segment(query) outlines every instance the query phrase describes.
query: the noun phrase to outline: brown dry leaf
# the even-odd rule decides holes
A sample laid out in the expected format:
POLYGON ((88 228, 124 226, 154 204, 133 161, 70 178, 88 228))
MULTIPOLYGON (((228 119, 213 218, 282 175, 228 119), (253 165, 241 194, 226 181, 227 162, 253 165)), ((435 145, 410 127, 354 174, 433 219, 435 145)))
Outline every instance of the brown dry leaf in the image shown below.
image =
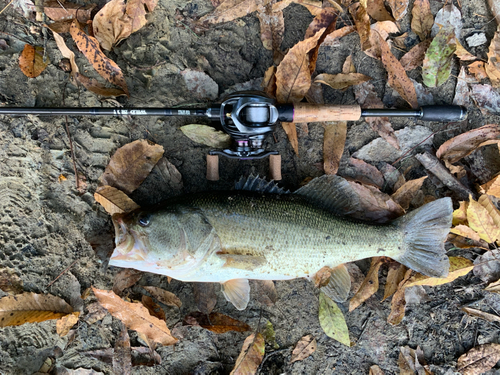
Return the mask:
POLYGON ((401 322, 404 317, 406 304, 405 297, 405 291, 406 287, 405 285, 411 276, 413 272, 411 269, 408 269, 405 274, 404 277, 398 285, 397 289, 393 296, 391 303, 391 312, 388 317, 387 321, 392 325, 397 325, 401 322))
POLYGON ((478 200, 478 203, 482 205, 487 211, 493 220, 494 224, 499 228, 500 228, 500 213, 491 199, 488 195, 481 195, 478 200))
POLYGON ((491 283, 483 290, 496 293, 500 293, 500 280, 498 280, 496 281, 491 283))
POLYGON ((412 11, 411 29, 418 35, 421 41, 424 41, 430 36, 432 27, 434 22, 434 18, 431 11, 430 6, 429 0, 415 0, 412 11))
POLYGON ((149 174, 155 165, 163 155, 164 150, 162 146, 153 143, 147 140, 137 140, 118 149, 111 158, 109 163, 99 181, 102 185, 109 185, 117 188, 128 194, 132 193, 144 180, 149 174))
POLYGON ((491 81, 493 87, 500 87, 500 31, 497 31, 494 36, 490 44, 488 54, 487 53, 488 58, 488 62, 485 66, 486 73, 491 81))
POLYGON ((327 36, 324 41, 323 40, 322 46, 334 46, 338 44, 339 43, 339 39, 351 33, 356 31, 356 28, 353 26, 345 26, 341 28, 334 31, 328 35, 327 36))
POLYGON ((114 374, 126 375, 130 375, 132 372, 132 362, 130 340, 126 327, 122 322, 121 326, 121 330, 119 335, 115 342, 115 345, 112 359, 113 371, 114 374))
POLYGON ((386 8, 383 0, 370 0, 372 1, 367 1, 366 8, 368 13, 371 17, 377 21, 395 21, 395 20, 387 10, 386 8))
MULTIPOLYGON (((472 239, 451 233, 448 236, 447 241, 452 243, 455 247, 460 248, 482 248, 486 250, 489 250, 489 245, 483 240, 476 241, 472 239)), ((473 230, 469 228, 470 231, 474 233, 477 237, 479 237, 473 230)))
POLYGON ((281 122, 281 124, 284 130, 287 135, 288 139, 290 142, 294 151, 297 156, 299 155, 298 144, 298 140, 296 127, 295 123, 285 122, 281 122))
POLYGON ((71 23, 70 32, 74 41, 78 48, 85 56, 99 74, 108 81, 116 86, 121 87, 128 97, 129 94, 123 73, 116 63, 110 59, 101 51, 97 39, 86 34, 80 27, 79 23, 75 20, 71 23))
POLYGON ((227 148, 231 146, 232 139, 230 135, 222 131, 217 130, 211 126, 196 124, 190 124, 179 127, 183 134, 194 142, 206 145, 210 147, 217 148, 227 148))
POLYGON ((347 74, 352 73, 356 73, 356 69, 352 61, 352 55, 349 55, 344 62, 342 69, 342 73, 347 74))
POLYGON ((97 302, 95 302, 87 306, 88 314, 84 317, 84 321, 89 324, 93 324, 98 321, 102 319, 106 316, 108 312, 97 302))
POLYGON ((480 239, 479 234, 469 227, 465 225, 458 225, 455 227, 450 229, 450 233, 451 233, 464 237, 468 238, 474 241, 480 241, 480 239))
POLYGON ((495 0, 488 0, 488 4, 493 15, 494 15, 497 25, 500 26, 500 3, 499 3, 495 0))
POLYGON ((166 318, 165 313, 161 307, 156 303, 154 301, 151 297, 144 295, 143 295, 141 299, 142 304, 146 307, 151 315, 161 320, 167 321, 166 320, 166 318))
POLYGON ((349 312, 353 311, 356 308, 378 291, 379 285, 378 272, 380 267, 383 263, 382 257, 373 257, 370 268, 360 288, 350 301, 349 306, 349 312))
POLYGON ((66 315, 56 321, 56 331, 60 337, 63 337, 67 335, 72 327, 77 323, 79 318, 80 312, 73 312, 73 313, 66 315))
POLYGON ((52 319, 58 319, 73 312, 71 306, 62 299, 53 295, 47 294, 38 294, 26 292, 21 294, 11 296, 7 296, 0 299, 0 327, 15 326, 27 323, 40 322, 52 319))
POLYGON ((96 7, 96 4, 89 4, 83 6, 79 4, 68 2, 67 1, 62 4, 56 0, 49 0, 44 3, 43 10, 47 17, 54 21, 63 21, 72 20, 76 18, 80 23, 84 24, 91 19, 91 14, 92 10, 96 7))
POLYGON ((381 60, 382 54, 378 39, 380 37, 376 34, 378 33, 384 40, 388 40, 389 34, 398 33, 400 32, 397 24, 391 21, 383 21, 371 25, 370 40, 371 47, 364 51, 367 55, 376 59, 381 60))
POLYGON ((494 197, 500 198, 500 175, 498 175, 490 181, 485 184, 481 186, 486 194, 496 196, 494 197))
POLYGON ((324 130, 323 143, 323 155, 324 169, 325 173, 333 175, 337 173, 342 155, 343 153, 346 139, 347 129, 347 121, 341 121, 339 122, 327 122, 323 123, 324 130))
POLYGON ((276 66, 273 65, 267 69, 264 75, 263 79, 261 83, 261 87, 266 94, 274 98, 276 93, 276 79, 275 75, 276 71, 276 66))
POLYGON ((388 44, 379 33, 378 35, 378 41, 381 51, 382 61, 388 73, 388 84, 398 92, 401 96, 404 99, 409 103, 412 108, 418 108, 418 103, 415 88, 412 81, 410 80, 401 64, 392 53, 388 44))
POLYGON ((431 277, 427 276, 417 273, 406 283, 405 287, 420 285, 435 286, 449 283, 453 281, 459 277, 464 276, 470 272, 474 267, 472 261, 462 257, 449 257, 450 264, 450 268, 448 276, 444 278, 431 277))
POLYGON ((336 30, 337 13, 331 8, 324 8, 315 18, 307 30, 305 38, 312 37, 324 27, 325 31, 321 35, 316 45, 309 53, 309 70, 312 75, 316 69, 316 65, 319 54, 319 50, 323 42, 327 36, 336 30))
POLYGON ((311 335, 306 335, 299 340, 296 345, 291 355, 290 364, 295 362, 304 360, 316 351, 317 345, 316 339, 311 335))
POLYGON ((76 65, 74 52, 69 49, 65 43, 63 38, 56 32, 51 28, 52 31, 58 48, 63 56, 64 57, 70 60, 72 74, 78 73, 79 71, 78 66, 76 65))
POLYGON ((469 227, 478 233, 481 239, 482 239, 489 243, 495 242, 496 240, 500 239, 500 229, 495 223, 493 219, 490 215, 487 209, 477 202, 470 197, 469 205, 467 209, 467 215, 469 227))
POLYGON ((271 2, 267 2, 259 6, 257 16, 260 22, 260 35, 264 48, 271 51, 275 51, 273 55, 277 55, 281 50, 281 45, 283 38, 285 28, 283 12, 282 10, 273 11, 271 2))
POLYGON ((393 38, 392 39, 393 42, 395 46, 401 50, 407 50, 406 41, 408 37, 408 32, 406 32, 402 34, 393 38))
POLYGON ((467 225, 467 210, 468 202, 466 201, 462 201, 460 202, 459 203, 459 208, 455 210, 454 210, 453 214, 452 225, 461 225, 459 224, 467 225))
POLYGON ((274 281, 270 280, 252 280, 252 289, 257 296, 257 301, 267 306, 273 306, 276 302, 278 298, 277 292, 275 286, 274 281))
POLYGON ((455 163, 464 157, 471 154, 475 150, 483 143, 488 140, 495 140, 500 139, 500 127, 495 124, 489 124, 476 129, 471 130, 448 140, 440 146, 436 153, 437 157, 443 160, 447 160, 451 163, 455 163))
POLYGON ((273 4, 273 11, 282 10, 289 6, 290 4, 295 3, 302 5, 307 8, 308 11, 314 16, 320 14, 323 9, 322 1, 318 0, 283 0, 273 4))
POLYGON ((143 276, 143 272, 133 269, 124 269, 116 274, 114 281, 113 288, 113 292, 120 296, 123 290, 132 286, 140 280, 143 276))
POLYGON ((460 309, 468 314, 468 315, 480 318, 490 322, 500 322, 500 316, 488 313, 475 309, 467 307, 463 307, 460 309))
POLYGON ((135 202, 124 193, 122 191, 110 186, 106 185, 98 188, 94 194, 94 199, 103 206, 104 209, 111 215, 118 213, 125 213, 130 212, 141 207, 135 203, 135 202))
POLYGON ((479 375, 493 368, 500 359, 500 344, 492 343, 485 344, 475 347, 468 352, 459 357, 457 364, 457 370, 464 375, 479 375))
POLYGON ((251 327, 247 324, 243 322, 237 320, 228 316, 217 312, 213 312, 208 315, 200 312, 192 312, 184 318, 185 324, 191 325, 195 320, 198 325, 215 333, 220 334, 231 331, 242 332, 250 331, 251 327))
POLYGON ((155 168, 163 178, 164 182, 168 187, 168 190, 174 193, 181 193, 183 189, 183 183, 182 176, 175 166, 166 158, 162 157, 156 164, 155 168))
POLYGON ((227 22, 243 17, 253 12, 257 11, 260 5, 266 3, 262 0, 225 0, 212 12, 200 18, 199 22, 205 24, 215 24, 227 22))
POLYGON ((310 59, 309 58, 309 52, 318 44, 318 40, 326 29, 322 28, 315 35, 298 43, 289 50, 278 67, 276 73, 276 86, 277 84, 276 98, 279 103, 288 103, 301 101, 308 91, 311 84, 311 74, 309 68, 310 59))
POLYGON ((462 61, 473 61, 478 59, 479 58, 474 55, 473 55, 463 47, 461 43, 457 40, 455 40, 456 45, 456 49, 453 53, 462 61))
POLYGON ((211 313, 215 306, 217 302, 217 296, 215 292, 215 283, 193 283, 193 292, 196 305, 201 312, 207 315, 211 313))
POLYGON ((174 294, 161 288, 153 286, 144 286, 143 288, 149 292, 152 296, 160 302, 166 305, 171 306, 175 306, 181 308, 182 304, 181 300, 174 294))
POLYGON ((407 0, 389 0, 387 1, 392 11, 393 17, 397 20, 399 20, 404 17, 407 12, 408 8, 409 1, 407 0))
POLYGON ((350 170, 349 177, 362 184, 374 186, 380 189, 384 186, 384 178, 381 172, 374 166, 362 160, 351 157, 348 162, 349 163, 350 170))
POLYGON ((391 197, 395 202, 399 203, 401 207, 405 210, 409 208, 411 200, 412 200, 417 192, 421 187, 423 183, 427 176, 425 176, 418 179, 408 181, 399 188, 396 192, 391 195, 391 197))
POLYGON ((73 78, 80 84, 84 86, 87 90, 104 97, 110 97, 127 96, 127 94, 124 90, 116 88, 108 87, 101 83, 97 80, 83 75, 78 72, 73 74, 73 78))
POLYGON ((261 333, 256 333, 258 334, 253 333, 245 339, 241 352, 236 361, 235 368, 231 371, 230 375, 246 375, 255 374, 263 359, 265 351, 265 341, 261 333))
POLYGON ((403 279, 406 273, 407 269, 405 266, 396 262, 390 263, 388 273, 384 290, 384 294, 383 301, 395 293, 397 289, 399 284, 403 279))
POLYGON ((371 35, 370 20, 365 7, 358 2, 357 2, 349 6, 349 10, 353 18, 356 27, 356 31, 358 32, 360 40, 362 50, 366 51, 372 47, 370 36, 371 35))
POLYGON ((43 47, 39 46, 32 46, 28 44, 25 44, 24 48, 19 58, 19 66, 21 70, 26 76, 30 78, 34 78, 38 76, 43 72, 50 62, 47 55, 44 62, 44 51, 43 47))
POLYGON ((486 73, 485 67, 485 63, 482 61, 476 61, 467 66, 469 73, 473 74, 476 79, 480 81, 485 79, 488 77, 486 73))
POLYGON ((314 279, 315 287, 319 288, 325 286, 329 283, 332 272, 332 268, 326 266, 322 268, 314 275, 314 279))
MULTIPOLYGON (((377 96, 375 88, 371 82, 365 82, 354 87, 354 91, 356 99, 362 108, 384 108, 384 105, 381 99, 377 96)), ((364 117, 365 121, 369 124, 371 128, 375 131, 392 146, 397 149, 400 149, 398 141, 388 117, 364 117)))
POLYGON ((425 57, 425 53, 431 43, 431 39, 423 41, 415 46, 403 56, 400 60, 401 64, 405 70, 405 71, 409 71, 417 68, 422 66, 425 57))
POLYGON ((130 303, 123 300, 111 291, 100 290, 92 287, 92 289, 97 298, 99 303, 105 308, 116 318, 121 320, 128 328, 136 331, 145 334, 148 339, 163 345, 174 345, 178 340, 172 336, 164 321, 150 315, 147 309, 140 303, 130 303))
POLYGON ((415 350, 407 346, 400 348, 400 354, 398 359, 398 363, 400 370, 400 375, 412 375, 416 374, 421 375, 433 375, 429 367, 426 363, 424 358, 424 354, 421 348, 417 346, 415 350))
POLYGON ((315 78, 314 82, 326 84, 334 89, 340 90, 344 90, 349 87, 355 85, 365 82, 372 78, 360 73, 352 73, 344 74, 346 73, 332 74, 325 74, 320 74, 315 78))
POLYGON ((15 270, 10 268, 5 268, 1 267, 0 270, 0 288, 3 292, 11 294, 17 294, 22 293, 23 289, 23 282, 21 278, 17 274, 15 270))
POLYGON ((156 7, 158 0, 128 0, 126 7, 126 15, 130 18, 132 26, 132 33, 136 32, 146 25, 147 21, 146 17, 147 11, 152 12, 156 7))
POLYGON ((372 365, 369 370, 369 375, 384 375, 384 373, 381 368, 377 365, 372 365))

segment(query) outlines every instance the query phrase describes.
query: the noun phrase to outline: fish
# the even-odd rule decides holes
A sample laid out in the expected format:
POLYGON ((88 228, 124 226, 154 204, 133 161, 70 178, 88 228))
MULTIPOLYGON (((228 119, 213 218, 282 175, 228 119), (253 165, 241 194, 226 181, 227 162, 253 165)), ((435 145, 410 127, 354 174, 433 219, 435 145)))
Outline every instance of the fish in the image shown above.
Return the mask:
POLYGON ((449 262, 444 246, 452 221, 453 206, 450 198, 438 199, 385 224, 356 220, 346 216, 359 208, 359 199, 346 180, 338 176, 325 175, 316 178, 293 193, 286 192, 275 184, 253 176, 239 182, 236 190, 207 192, 187 194, 172 198, 153 208, 141 209, 128 213, 112 215, 115 232, 115 248, 110 258, 109 265, 165 275, 186 282, 221 282, 223 295, 239 310, 245 309, 249 301, 250 286, 248 280, 288 280, 298 278, 314 279, 316 273, 325 266, 333 269, 328 286, 335 301, 345 301, 350 289, 350 279, 345 263, 381 255, 391 258, 413 270, 432 277, 445 277, 449 270, 449 262))

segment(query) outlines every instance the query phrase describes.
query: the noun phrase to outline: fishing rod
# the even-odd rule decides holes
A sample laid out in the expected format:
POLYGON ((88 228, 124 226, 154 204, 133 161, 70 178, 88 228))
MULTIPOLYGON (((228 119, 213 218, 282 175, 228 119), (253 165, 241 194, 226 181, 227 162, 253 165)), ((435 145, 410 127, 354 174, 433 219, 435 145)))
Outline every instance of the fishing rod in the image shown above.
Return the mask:
MULTIPOLYGON (((277 151, 269 151, 265 149, 263 143, 266 136, 273 132, 278 122, 297 122, 356 121, 363 117, 399 117, 414 118, 424 121, 450 122, 463 120, 466 115, 466 108, 461 106, 447 105, 423 106, 418 109, 403 110, 399 109, 363 109, 358 105, 321 105, 304 103, 286 104, 279 104, 272 98, 261 92, 245 91, 229 95, 222 103, 206 108, 128 108, 64 108, 0 107, 0 115, 62 115, 95 116, 105 115, 118 116, 194 116, 203 117, 219 122, 225 132, 233 138, 233 144, 230 149, 218 150, 213 150, 208 153, 212 156, 220 155, 230 158, 243 160, 263 158, 272 155, 277 155, 277 151)), ((212 164, 219 160, 211 158, 212 164)))

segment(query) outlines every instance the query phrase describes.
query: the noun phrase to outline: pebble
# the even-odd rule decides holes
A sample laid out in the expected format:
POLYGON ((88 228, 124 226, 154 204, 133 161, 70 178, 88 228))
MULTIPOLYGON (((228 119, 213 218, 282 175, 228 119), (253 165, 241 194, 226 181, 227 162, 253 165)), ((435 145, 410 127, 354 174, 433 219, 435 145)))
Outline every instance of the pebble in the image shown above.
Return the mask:
POLYGON ((482 45, 486 43, 487 41, 487 39, 485 33, 476 33, 478 34, 474 34, 471 36, 466 38, 467 43, 469 47, 474 47, 482 45))

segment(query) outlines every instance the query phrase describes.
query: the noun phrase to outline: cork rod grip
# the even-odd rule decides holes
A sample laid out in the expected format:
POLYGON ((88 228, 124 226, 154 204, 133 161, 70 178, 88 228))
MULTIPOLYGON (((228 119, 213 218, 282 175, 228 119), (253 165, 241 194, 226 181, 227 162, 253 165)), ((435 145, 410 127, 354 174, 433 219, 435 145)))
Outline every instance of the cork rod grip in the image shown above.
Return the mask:
POLYGON ((356 121, 360 119, 361 115, 361 108, 357 105, 322 105, 303 103, 298 103, 294 105, 294 111, 293 122, 312 122, 335 121, 356 121))

